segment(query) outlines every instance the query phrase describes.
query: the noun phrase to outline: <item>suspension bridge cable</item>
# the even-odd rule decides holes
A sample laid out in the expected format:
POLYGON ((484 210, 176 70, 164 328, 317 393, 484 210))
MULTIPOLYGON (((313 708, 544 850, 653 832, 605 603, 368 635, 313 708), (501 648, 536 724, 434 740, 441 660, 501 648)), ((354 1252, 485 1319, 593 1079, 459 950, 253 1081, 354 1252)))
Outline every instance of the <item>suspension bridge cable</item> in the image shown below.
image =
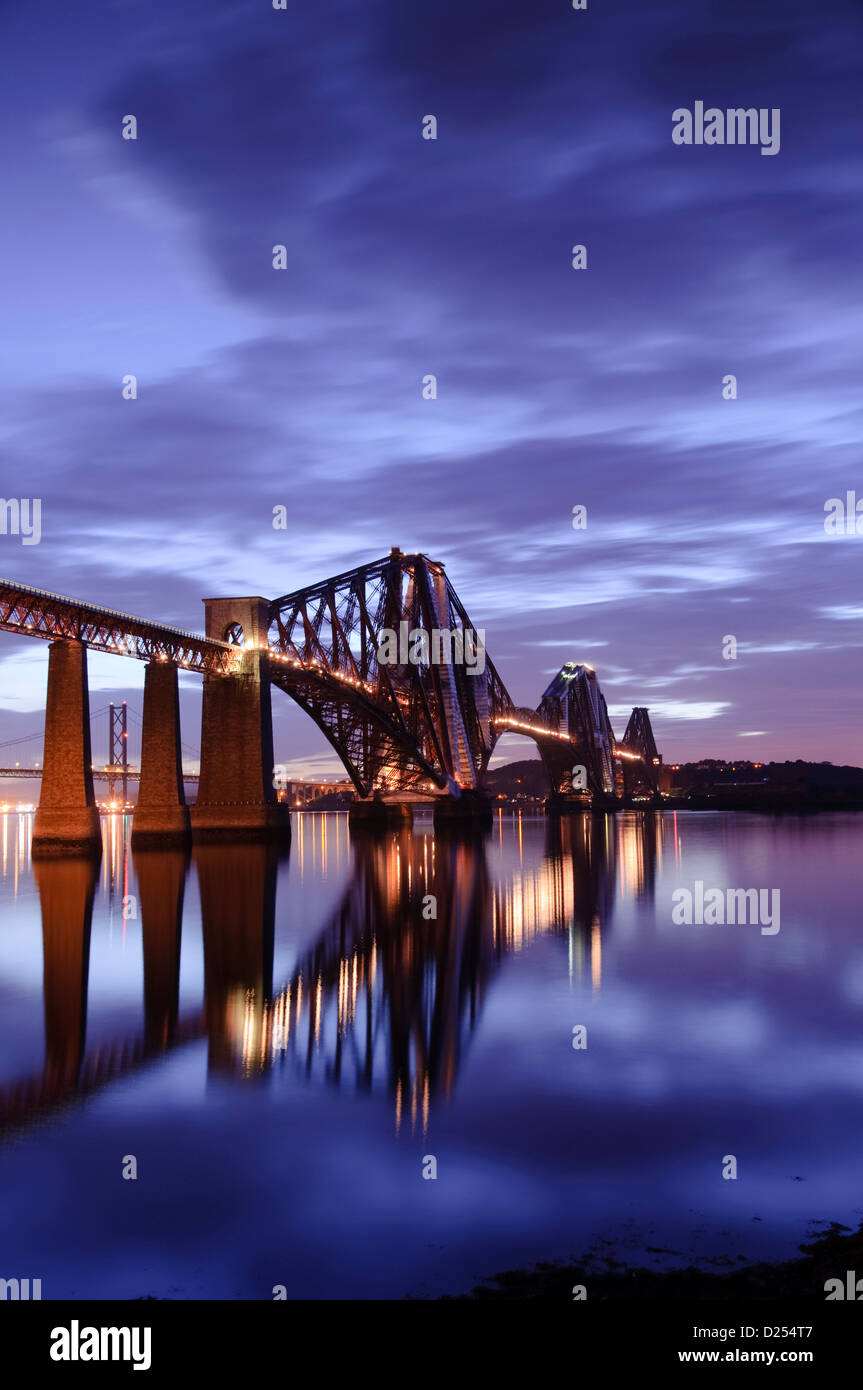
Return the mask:
MULTIPOLYGON (((44 728, 32 734, 26 735, 11 739, 0 741, 0 748, 10 747, 37 740, 44 740, 44 728)), ((110 706, 106 705, 89 714, 91 721, 107 711, 110 706)))
POLYGON ((0 748, 11 747, 23 743, 44 738, 44 734, 41 732, 24 736, 14 739, 7 740, 0 743, 0 748))
MULTIPOLYGON (((181 749, 197 758, 200 758, 200 749, 190 745, 181 742, 181 749)), ((134 709, 127 706, 128 715, 134 720, 136 724, 143 728, 143 721, 134 709)))

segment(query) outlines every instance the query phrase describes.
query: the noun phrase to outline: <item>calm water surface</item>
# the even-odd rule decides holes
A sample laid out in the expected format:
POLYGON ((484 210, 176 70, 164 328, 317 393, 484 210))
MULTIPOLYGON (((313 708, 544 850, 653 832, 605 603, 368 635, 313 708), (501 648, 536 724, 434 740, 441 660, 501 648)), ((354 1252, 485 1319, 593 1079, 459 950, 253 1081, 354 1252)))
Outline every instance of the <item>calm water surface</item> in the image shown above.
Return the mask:
POLYGON ((346 816, 298 815, 288 855, 251 847, 133 855, 129 820, 105 818, 102 864, 29 862, 32 816, 0 816, 0 1276, 42 1278, 44 1298, 269 1298, 278 1283, 293 1297, 374 1298, 464 1290, 495 1270, 602 1249, 649 1264, 712 1256, 788 1256, 816 1221, 860 1222, 863 1205, 863 944, 860 925, 861 817, 778 819, 729 814, 631 813, 558 822, 501 814, 484 842, 435 839, 429 821, 372 839, 349 834, 346 816), (671 893, 700 879, 706 886, 779 888, 782 929, 770 937, 754 926, 674 926, 671 893), (737 1156, 739 1180, 722 1181, 722 1157, 737 1156), (122 1180, 125 1155, 137 1158, 137 1181, 122 1180), (437 1181, 422 1179, 423 1157, 437 1158, 437 1181), (586 1024, 588 1049, 573 1050, 572 1031, 586 1024), (425 895, 437 897, 437 920, 423 919, 425 895))

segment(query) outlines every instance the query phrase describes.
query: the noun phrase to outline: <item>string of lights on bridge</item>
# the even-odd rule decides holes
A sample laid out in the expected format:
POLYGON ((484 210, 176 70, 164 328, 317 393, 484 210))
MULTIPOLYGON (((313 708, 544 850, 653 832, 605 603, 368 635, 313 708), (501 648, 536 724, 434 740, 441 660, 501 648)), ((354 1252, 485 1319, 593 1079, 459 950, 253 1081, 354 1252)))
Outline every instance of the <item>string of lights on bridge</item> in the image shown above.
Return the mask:
MULTIPOLYGON (((303 671, 313 671, 325 677, 374 693, 374 688, 372 684, 334 669, 326 669, 317 662, 305 663, 270 646, 247 645, 238 650, 238 660, 242 660, 242 654, 248 652, 262 652, 278 663, 290 665, 303 671)), ((547 725, 531 724, 510 716, 498 716, 491 719, 490 723, 536 736, 555 739, 576 746, 577 742, 569 733, 552 730, 547 725)), ((634 761, 643 761, 642 756, 616 746, 613 750, 614 756, 634 761)), ((15 743, 25 742, 36 735, 0 743, 0 747, 10 746, 15 743)), ((163 653, 157 658, 161 661, 168 661, 167 656, 163 653)), ((91 718, 105 711, 97 710, 91 718)), ((181 661, 175 664, 186 666, 186 662, 181 661)))
MULTIPOLYGON (((507 716, 499 716, 490 720, 493 724, 502 725, 537 736, 557 739, 571 744, 575 747, 578 741, 572 735, 553 730, 544 725, 535 725, 507 716)), ((643 761, 642 755, 623 750, 618 745, 613 748, 613 756, 635 761, 643 761)))

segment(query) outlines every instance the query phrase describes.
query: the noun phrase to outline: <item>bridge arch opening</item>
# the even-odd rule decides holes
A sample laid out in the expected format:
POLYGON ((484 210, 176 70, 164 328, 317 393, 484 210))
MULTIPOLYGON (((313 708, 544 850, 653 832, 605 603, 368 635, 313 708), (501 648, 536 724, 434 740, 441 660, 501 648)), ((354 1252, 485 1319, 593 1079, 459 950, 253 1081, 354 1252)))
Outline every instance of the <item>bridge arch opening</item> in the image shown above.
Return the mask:
POLYGON ((527 761, 536 763, 542 770, 542 781, 546 796, 553 792, 552 777, 539 740, 529 732, 522 732, 511 729, 506 729, 494 737, 491 752, 483 772, 482 784, 485 789, 491 790, 490 775, 513 763, 527 761), (531 747, 526 749, 525 742, 531 747))
POLYGON ((408 732, 400 728, 359 691, 343 689, 322 670, 291 670, 274 661, 269 668, 272 685, 287 695, 291 704, 308 716, 337 756, 360 798, 400 790, 411 794, 427 790, 431 795, 444 789, 443 775, 414 744, 408 732), (387 772, 399 773, 397 783, 388 786, 387 772))

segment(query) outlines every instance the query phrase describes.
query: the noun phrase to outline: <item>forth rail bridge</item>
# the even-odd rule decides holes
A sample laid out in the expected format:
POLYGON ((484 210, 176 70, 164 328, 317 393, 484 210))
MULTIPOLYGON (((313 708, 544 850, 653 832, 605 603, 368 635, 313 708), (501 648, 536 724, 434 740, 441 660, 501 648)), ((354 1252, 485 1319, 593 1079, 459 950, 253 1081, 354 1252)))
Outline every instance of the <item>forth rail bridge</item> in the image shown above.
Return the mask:
POLYGON ((379 661, 380 633, 401 628, 465 634, 475 630, 441 563, 394 548, 387 557, 274 600, 257 597, 205 598, 205 636, 0 579, 0 630, 50 641, 41 793, 33 830, 33 856, 101 851, 100 819, 94 796, 86 648, 146 662, 139 792, 133 820, 132 843, 162 845, 185 841, 277 841, 290 835, 290 809, 278 800, 274 784, 271 689, 278 686, 309 714, 335 749, 358 793, 350 815, 372 825, 404 822, 416 800, 433 800, 436 826, 481 824, 491 813, 482 785, 498 737, 511 731, 535 740, 550 778, 550 809, 607 808, 632 795, 656 799, 661 765, 646 708, 635 708, 620 742, 612 732, 605 700, 590 666, 568 662, 547 688, 536 710, 515 706, 491 660, 481 672, 456 661, 392 664, 379 661), (198 799, 186 805, 181 757, 178 670, 203 676, 203 701, 198 799))

